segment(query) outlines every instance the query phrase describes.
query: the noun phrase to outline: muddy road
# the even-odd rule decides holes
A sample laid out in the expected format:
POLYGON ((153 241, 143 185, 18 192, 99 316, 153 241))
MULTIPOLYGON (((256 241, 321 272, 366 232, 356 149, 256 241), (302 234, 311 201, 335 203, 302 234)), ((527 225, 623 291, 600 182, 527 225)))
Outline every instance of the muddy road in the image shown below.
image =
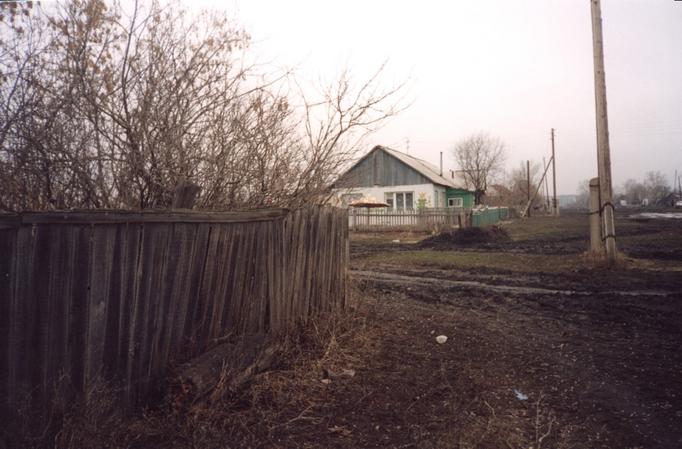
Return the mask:
MULTIPOLYGON (((538 220, 508 225, 510 240, 425 250, 416 243, 418 236, 391 236, 390 240, 363 241, 362 236, 352 245, 354 276, 368 293, 378 298, 383 307, 404 310, 409 303, 420 302, 420 310, 430 310, 430 320, 406 312, 402 319, 413 321, 418 340, 439 323, 435 332, 449 335, 446 360, 454 369, 447 381, 461 394, 473 395, 473 404, 483 401, 485 406, 472 412, 488 423, 489 430, 479 441, 481 447, 520 447, 504 439, 516 434, 498 420, 499 415, 517 423, 532 447, 682 448, 682 252, 682 220, 660 220, 619 217, 619 247, 623 253, 618 269, 608 269, 583 254, 587 243, 582 215, 569 215, 557 221, 538 220), (468 381, 476 391, 467 392, 456 365, 466 365, 468 381), (516 390, 529 398, 523 401, 516 398, 516 390), (541 400, 534 413, 528 404, 541 400), (440 319, 440 314, 447 316, 447 324, 440 319)), ((474 424, 459 424, 459 435, 471 435, 474 424)), ((416 375, 428 378, 415 367, 416 375)))

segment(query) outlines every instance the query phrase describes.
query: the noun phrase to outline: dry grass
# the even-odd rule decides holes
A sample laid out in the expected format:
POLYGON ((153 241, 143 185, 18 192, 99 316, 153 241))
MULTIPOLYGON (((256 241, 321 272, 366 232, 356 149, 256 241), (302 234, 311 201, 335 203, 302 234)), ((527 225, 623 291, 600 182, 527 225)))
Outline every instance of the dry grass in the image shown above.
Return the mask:
MULTIPOLYGON (((281 362, 275 369, 258 375, 245 388, 219 395, 217 401, 184 409, 175 408, 169 400, 132 417, 123 419, 113 398, 105 388, 90 395, 90 401, 65 416, 62 429, 55 440, 55 447, 66 449, 101 448, 218 448, 380 447, 386 432, 396 432, 392 440, 402 441, 405 447, 420 447, 437 449, 494 447, 513 448, 540 448, 547 437, 556 444, 558 428, 555 417, 540 397, 535 404, 511 403, 497 392, 499 387, 474 360, 452 359, 452 354, 437 347, 424 351, 422 344, 415 340, 415 329, 434 312, 431 306, 410 302, 389 303, 377 292, 362 292, 355 288, 347 311, 315 319, 284 336, 281 362), (402 358, 414 360, 415 366, 405 366, 407 378, 395 370, 402 358), (421 385, 421 396, 416 398, 398 382, 421 385), (399 390, 384 391, 383 381, 399 390), (358 370, 358 378, 351 378, 348 370, 358 370), (436 366, 432 372, 423 362, 436 366), (383 417, 384 410, 392 410, 389 416, 383 417)), ((438 327, 450 321, 452 311, 447 311, 438 327)), ((456 352, 471 350, 460 345, 456 352)))
MULTIPOLYGON (((323 402, 326 385, 322 380, 327 377, 338 375, 362 362, 361 357, 369 356, 376 350, 367 325, 368 314, 358 312, 359 296, 355 290, 350 296, 349 306, 346 311, 318 317, 298 326, 282 337, 280 361, 274 370, 258 374, 245 388, 225 393, 222 388, 228 381, 229 370, 226 366, 224 382, 218 382, 214 396, 216 400, 186 409, 175 407, 171 398, 135 416, 124 419, 110 390, 104 388, 89 395, 90 401, 71 408, 62 418, 61 428, 54 440, 54 447, 62 449, 77 449, 94 447, 111 448, 170 448, 257 447, 268 441, 274 441, 279 433, 292 424, 302 421, 316 423, 315 411, 323 402)), ((52 447, 51 441, 35 437, 33 442, 25 447, 52 447)))
POLYGON ((493 252, 455 251, 420 250, 411 251, 376 253, 363 258, 356 263, 356 265, 369 267, 379 264, 402 266, 408 265, 413 266, 430 267, 442 269, 465 269, 487 268, 514 272, 533 273, 543 272, 552 273, 565 272, 584 267, 582 255, 551 255, 493 252))

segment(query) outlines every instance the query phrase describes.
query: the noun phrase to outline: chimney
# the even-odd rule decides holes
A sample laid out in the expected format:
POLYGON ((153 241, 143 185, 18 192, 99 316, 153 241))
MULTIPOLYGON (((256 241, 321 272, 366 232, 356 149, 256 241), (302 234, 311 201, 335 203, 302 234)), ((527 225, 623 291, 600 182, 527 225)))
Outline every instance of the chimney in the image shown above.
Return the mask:
POLYGON ((443 153, 441 150, 440 155, 440 171, 439 175, 442 176, 443 174, 443 153))

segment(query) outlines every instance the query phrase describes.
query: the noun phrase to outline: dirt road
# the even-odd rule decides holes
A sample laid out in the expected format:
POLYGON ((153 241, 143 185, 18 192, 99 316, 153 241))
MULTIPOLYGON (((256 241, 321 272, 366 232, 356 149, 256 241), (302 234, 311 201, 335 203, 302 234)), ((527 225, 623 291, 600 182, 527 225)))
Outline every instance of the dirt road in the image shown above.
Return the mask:
MULTIPOLYGON (((579 257, 585 245, 582 217, 578 215, 555 221, 525 222, 509 228, 514 239, 504 243, 480 244, 440 253, 416 250, 412 244, 356 244, 355 274, 378 299, 386 315, 397 314, 393 322, 423 344, 422 351, 437 351, 446 376, 439 383, 447 386, 449 400, 464 401, 469 408, 451 410, 452 435, 461 437, 439 447, 527 447, 682 448, 682 256, 682 222, 620 219, 621 246, 625 259, 618 270, 605 270, 579 257), (450 338, 444 347, 436 347, 430 336, 431 329, 450 338), (529 397, 524 401, 517 399, 515 390, 529 397)), ((436 386, 439 381, 428 374, 437 367, 416 368, 430 358, 425 353, 408 374, 436 386)), ((409 344, 406 337, 394 350, 409 344)))

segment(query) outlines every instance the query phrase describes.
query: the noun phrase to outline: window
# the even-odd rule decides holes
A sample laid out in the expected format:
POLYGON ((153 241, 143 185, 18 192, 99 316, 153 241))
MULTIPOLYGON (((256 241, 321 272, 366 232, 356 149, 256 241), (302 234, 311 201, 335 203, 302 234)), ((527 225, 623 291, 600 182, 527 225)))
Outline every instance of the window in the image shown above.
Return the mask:
POLYGON ((448 207, 459 207, 459 208, 463 207, 463 198, 459 197, 455 198, 449 198, 448 201, 448 207))
POLYGON ((385 195, 385 202, 389 204, 390 208, 401 210, 414 208, 414 199, 413 192, 386 192, 385 195))
POLYGON ((411 192, 406 192, 408 193, 404 193, 405 197, 405 208, 408 209, 413 209, 413 193, 411 192))
POLYGON ((394 207, 394 194, 392 193, 385 193, 385 197, 384 201, 388 204, 390 209, 393 209, 394 207))

